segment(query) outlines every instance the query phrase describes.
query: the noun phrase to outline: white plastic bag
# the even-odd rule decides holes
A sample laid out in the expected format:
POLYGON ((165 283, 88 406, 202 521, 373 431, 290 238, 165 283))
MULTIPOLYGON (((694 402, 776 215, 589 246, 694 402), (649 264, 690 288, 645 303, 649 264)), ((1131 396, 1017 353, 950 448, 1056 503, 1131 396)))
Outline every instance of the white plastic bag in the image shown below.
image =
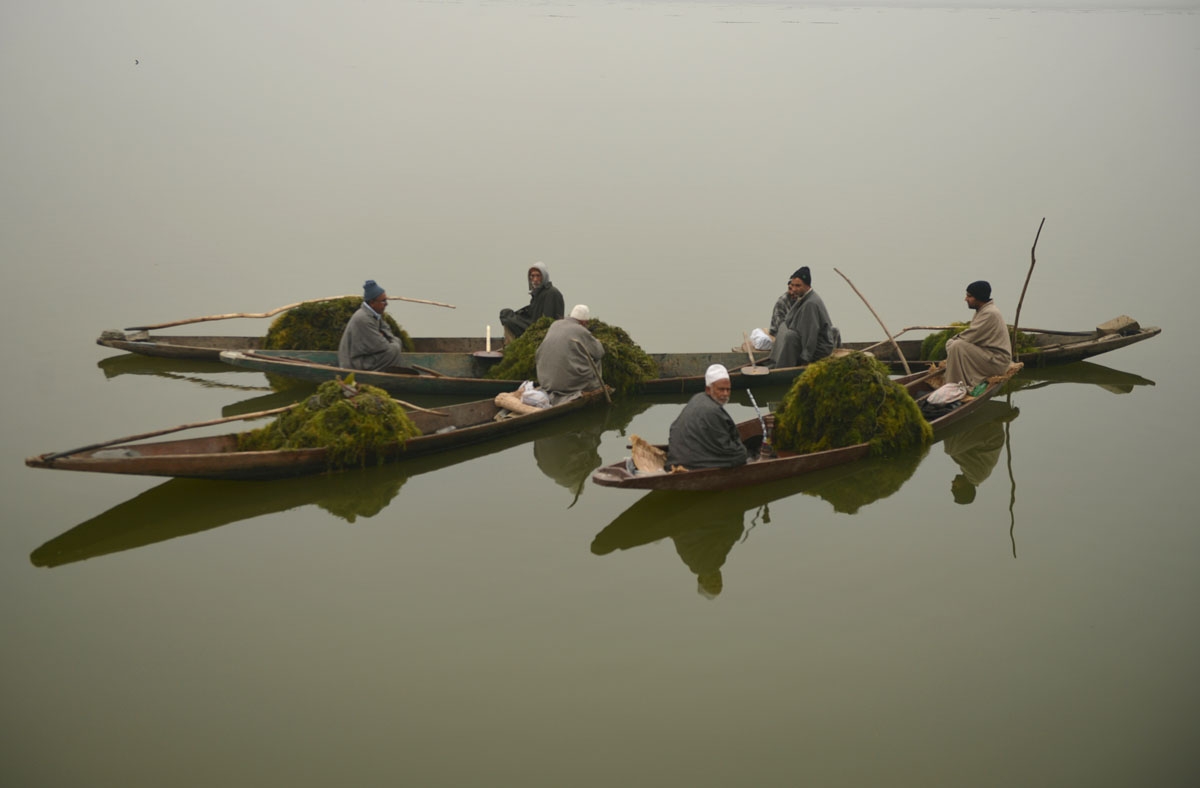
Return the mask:
POLYGON ((538 408, 546 408, 550 407, 550 400, 548 394, 543 390, 537 388, 530 382, 526 382, 523 386, 521 392, 521 403, 538 408))
POLYGON ((964 384, 957 382, 947 383, 928 395, 927 402, 935 405, 948 404, 959 400, 966 396, 967 392, 967 388, 964 384))
POLYGON ((770 336, 760 328, 754 328, 750 334, 750 342, 755 350, 771 350, 773 342, 770 336))

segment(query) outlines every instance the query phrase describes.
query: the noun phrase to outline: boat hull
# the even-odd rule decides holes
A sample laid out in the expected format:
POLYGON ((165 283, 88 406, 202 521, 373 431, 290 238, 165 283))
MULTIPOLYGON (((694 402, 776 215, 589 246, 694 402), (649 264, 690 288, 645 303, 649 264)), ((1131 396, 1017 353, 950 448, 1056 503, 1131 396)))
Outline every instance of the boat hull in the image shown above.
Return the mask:
MULTIPOLYGON (((274 479, 322 473, 328 469, 328 451, 323 448, 238 452, 236 434, 141 443, 120 443, 90 450, 61 454, 50 453, 27 458, 26 465, 34 468, 171 477, 241 480, 274 479)), ((366 458, 364 465, 402 461, 492 440, 605 401, 603 393, 597 389, 569 402, 528 414, 515 414, 498 422, 494 418, 501 409, 490 399, 439 408, 436 412, 409 412, 409 416, 422 431, 422 435, 366 458)))

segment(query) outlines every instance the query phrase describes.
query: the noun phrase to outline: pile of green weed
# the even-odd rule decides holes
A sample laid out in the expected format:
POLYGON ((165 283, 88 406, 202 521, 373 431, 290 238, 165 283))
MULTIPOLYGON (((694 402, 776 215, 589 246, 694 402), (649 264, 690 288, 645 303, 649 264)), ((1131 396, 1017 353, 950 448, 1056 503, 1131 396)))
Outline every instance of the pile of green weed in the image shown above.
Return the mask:
POLYGON ((344 382, 337 379, 323 383, 311 397, 279 416, 270 425, 238 434, 238 451, 253 451, 323 447, 329 449, 327 463, 330 469, 363 466, 371 456, 381 463, 403 449, 408 440, 421 434, 400 405, 383 390, 372 386, 354 384, 352 374, 344 382))
MULTIPOLYGON (((337 350, 345 327, 350 318, 363 302, 359 297, 347 297, 334 300, 303 304, 281 314, 272 321, 264 342, 264 349, 291 350, 337 350)), ((392 331, 400 340, 405 351, 413 351, 412 339, 386 311, 383 318, 392 331)))
POLYGON ((827 450, 868 442, 873 456, 893 456, 911 448, 922 446, 932 442, 932 428, 922 415, 915 401, 901 385, 890 379, 888 367, 867 354, 854 353, 841 357, 824 359, 810 365, 794 382, 776 414, 772 441, 776 449, 804 453, 827 450))
MULTIPOLYGON (((950 324, 951 327, 927 336, 922 342, 920 354, 920 359, 928 361, 939 361, 946 358, 945 344, 948 339, 957 335, 967 328, 969 324, 964 322, 955 322, 950 324)), ((1018 330, 1016 334, 1016 342, 1015 353, 1023 354, 1037 350, 1037 344, 1033 337, 1018 330)), ((1011 336, 1012 326, 1008 325, 1008 329, 1011 336)))
MULTIPOLYGON (((587 328, 600 342, 606 351, 600 366, 605 383, 619 395, 629 393, 645 382, 658 377, 658 366, 621 328, 609 325, 597 319, 587 321, 587 328)), ((505 346, 503 359, 488 371, 487 377, 492 379, 521 380, 536 380, 536 352, 553 321, 550 317, 543 316, 536 321, 517 339, 505 346)))

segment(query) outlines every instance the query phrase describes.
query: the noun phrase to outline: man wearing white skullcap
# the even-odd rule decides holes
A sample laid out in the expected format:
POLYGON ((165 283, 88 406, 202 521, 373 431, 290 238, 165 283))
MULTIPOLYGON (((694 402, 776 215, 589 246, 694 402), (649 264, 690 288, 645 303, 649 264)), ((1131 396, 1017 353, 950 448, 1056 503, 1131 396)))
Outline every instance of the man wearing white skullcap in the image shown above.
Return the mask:
POLYGON ((738 466, 747 463, 748 453, 736 426, 723 406, 728 403, 731 392, 731 383, 728 371, 723 365, 715 364, 706 369, 705 376, 706 391, 694 395, 670 427, 667 464, 691 469, 738 466))
POLYGON ((540 387, 548 392, 552 404, 557 404, 574 396, 577 392, 599 388, 602 384, 597 378, 595 370, 600 368, 600 361, 605 353, 603 344, 587 330, 591 312, 586 304, 573 306, 569 317, 554 321, 535 354, 537 377, 540 387))

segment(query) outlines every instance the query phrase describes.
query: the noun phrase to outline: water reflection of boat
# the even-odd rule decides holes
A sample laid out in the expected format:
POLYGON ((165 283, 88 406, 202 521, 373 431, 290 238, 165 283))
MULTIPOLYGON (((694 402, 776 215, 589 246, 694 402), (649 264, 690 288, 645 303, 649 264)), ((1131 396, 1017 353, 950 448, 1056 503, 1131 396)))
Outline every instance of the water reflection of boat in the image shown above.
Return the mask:
POLYGON ((611 431, 624 433, 634 417, 649 408, 653 403, 642 398, 632 399, 615 400, 607 409, 582 412, 560 423, 560 431, 533 441, 533 452, 537 466, 546 476, 573 494, 572 507, 577 501, 590 475, 602 463, 598 450, 604 433, 611 431))
MULTIPOLYGON (((671 538, 681 559, 697 577, 699 593, 710 597, 719 594, 724 585, 721 570, 730 551, 747 530, 746 515, 751 514, 751 522, 770 523, 770 503, 800 494, 826 500, 837 513, 855 514, 864 507, 893 495, 909 480, 928 453, 928 448, 893 458, 873 458, 851 465, 838 466, 802 476, 735 491, 652 491, 633 504, 596 535, 590 548, 596 556, 660 541, 671 538)), ((1003 424, 1016 417, 1018 410, 995 400, 981 404, 979 411, 948 430, 946 441, 965 433, 972 433, 982 425, 993 425, 1003 433, 1003 424)), ((969 451, 972 445, 969 437, 958 442, 956 451, 969 451)))
POLYGON ((184 479, 171 479, 70 529, 35 549, 29 558, 37 566, 51 567, 148 545, 261 516, 314 505, 352 524, 357 517, 372 517, 386 508, 409 479, 553 435, 558 426, 552 422, 524 431, 450 452, 415 458, 405 463, 366 468, 355 472, 261 482, 184 479))
POLYGON ((209 388, 224 388, 248 391, 269 391, 268 386, 228 383, 202 376, 219 376, 229 378, 232 371, 237 377, 248 381, 254 379, 247 376, 248 371, 235 368, 213 361, 161 358, 125 354, 102 359, 97 364, 108 380, 125 375, 146 375, 190 382, 209 388))
POLYGON ((1121 371, 1092 362, 1082 361, 1058 367, 1049 367, 1032 369, 1026 368, 1011 381, 1006 390, 1011 391, 1036 389, 1057 383, 1071 383, 1092 384, 1116 394, 1124 394, 1131 393, 1135 387, 1156 385, 1154 381, 1135 374, 1121 371))

